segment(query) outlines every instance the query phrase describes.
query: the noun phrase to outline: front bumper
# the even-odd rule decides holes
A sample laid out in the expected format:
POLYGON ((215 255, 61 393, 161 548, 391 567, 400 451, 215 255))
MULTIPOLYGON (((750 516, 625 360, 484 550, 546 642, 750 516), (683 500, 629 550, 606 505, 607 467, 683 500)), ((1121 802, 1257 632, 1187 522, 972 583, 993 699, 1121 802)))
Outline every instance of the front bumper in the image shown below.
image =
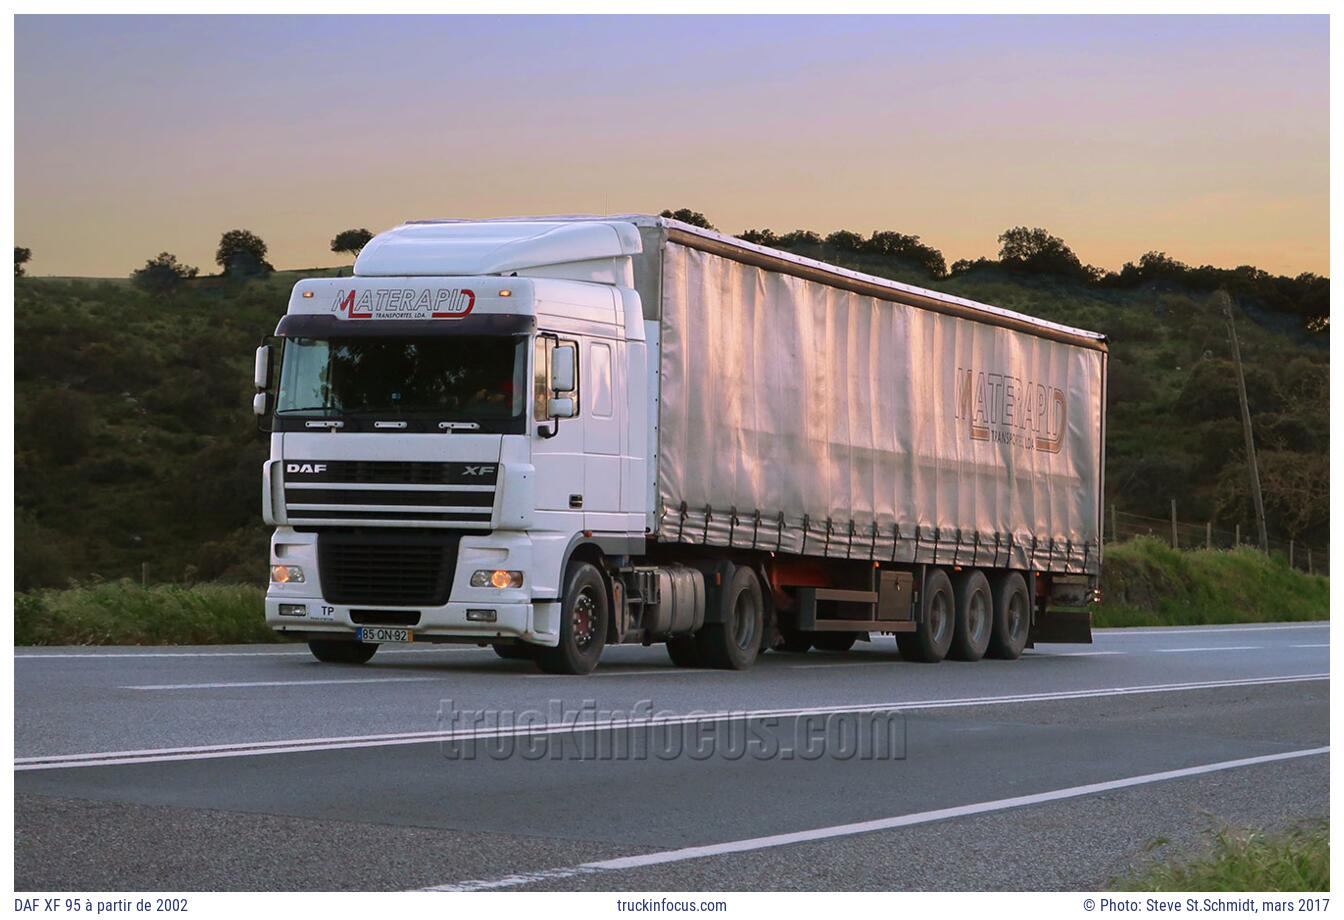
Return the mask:
POLYGON ((362 625, 407 626, 417 638, 488 642, 502 638, 553 647, 558 643, 559 603, 531 599, 529 575, 533 573, 531 543, 525 534, 495 533, 462 537, 449 602, 440 606, 407 606, 372 604, 352 605, 331 603, 323 599, 318 568, 316 534, 299 532, 284 527, 277 529, 272 540, 271 563, 299 567, 304 571, 304 582, 270 583, 265 602, 266 623, 274 630, 288 634, 351 634, 362 625), (472 570, 502 568, 526 572, 523 589, 470 588, 469 583, 472 570), (407 622, 358 622, 359 612, 373 610, 382 615, 406 612, 407 622), (468 619, 468 611, 494 610, 494 622, 468 619), (303 610, 281 614, 282 605, 303 610))

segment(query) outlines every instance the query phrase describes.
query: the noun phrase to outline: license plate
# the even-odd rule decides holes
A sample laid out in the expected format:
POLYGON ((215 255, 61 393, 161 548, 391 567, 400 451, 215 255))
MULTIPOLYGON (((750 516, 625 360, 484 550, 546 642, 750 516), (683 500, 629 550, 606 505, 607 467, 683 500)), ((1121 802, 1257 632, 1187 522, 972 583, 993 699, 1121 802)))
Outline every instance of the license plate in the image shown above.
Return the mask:
POLYGON ((371 643, 410 643, 414 641, 412 630, 405 628, 375 627, 359 627, 355 633, 356 639, 362 642, 371 643))

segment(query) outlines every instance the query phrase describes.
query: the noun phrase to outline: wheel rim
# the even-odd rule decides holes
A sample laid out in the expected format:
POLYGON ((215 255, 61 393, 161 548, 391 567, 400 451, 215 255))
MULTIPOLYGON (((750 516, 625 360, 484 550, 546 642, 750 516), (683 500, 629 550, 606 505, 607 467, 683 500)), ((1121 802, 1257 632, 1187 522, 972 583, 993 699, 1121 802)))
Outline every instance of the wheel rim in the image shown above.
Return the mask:
POLYGON ((1015 593, 1009 602, 1007 615, 1009 635, 1015 639, 1023 634, 1026 621, 1025 604, 1020 593, 1015 593))
POLYGON ((948 634, 950 621, 948 598, 945 592, 938 592, 934 597, 930 605, 930 632, 931 638, 935 645, 941 644, 948 634))
POLYGON ((571 628, 575 646, 581 651, 586 650, 591 646, 595 637, 597 614, 597 603, 592 589, 586 586, 580 592, 574 603, 571 613, 571 628))
POLYGON ((752 602, 749 591, 745 590, 739 593, 734 606, 733 639, 739 649, 746 649, 751 639, 754 614, 752 602))
POLYGON ((971 598, 968 611, 968 632, 973 645, 979 646, 987 637, 990 620, 987 599, 984 591, 978 591, 971 598))

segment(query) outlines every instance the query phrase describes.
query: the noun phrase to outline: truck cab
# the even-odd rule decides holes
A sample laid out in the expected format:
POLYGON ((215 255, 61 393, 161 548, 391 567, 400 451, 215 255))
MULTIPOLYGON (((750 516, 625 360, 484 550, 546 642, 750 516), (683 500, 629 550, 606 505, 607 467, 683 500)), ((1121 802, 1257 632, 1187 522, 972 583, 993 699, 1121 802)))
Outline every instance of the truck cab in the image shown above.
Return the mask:
POLYGON ((359 255, 353 276, 298 281, 274 337, 257 352, 255 410, 270 428, 270 456, 263 468, 263 516, 274 528, 266 618, 272 629, 304 638, 322 661, 361 662, 383 642, 461 641, 493 644, 506 657, 542 656, 554 671, 589 671, 611 626, 608 591, 585 570, 575 586, 575 561, 641 551, 652 524, 646 328, 630 260, 642 247, 636 228, 620 221, 540 221, 409 223, 375 237, 359 255))

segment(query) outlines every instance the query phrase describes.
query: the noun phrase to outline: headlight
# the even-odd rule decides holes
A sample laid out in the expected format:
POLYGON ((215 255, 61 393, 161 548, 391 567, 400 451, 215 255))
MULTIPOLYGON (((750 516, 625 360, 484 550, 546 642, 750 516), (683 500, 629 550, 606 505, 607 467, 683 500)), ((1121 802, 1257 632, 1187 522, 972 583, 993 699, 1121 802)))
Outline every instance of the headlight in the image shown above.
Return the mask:
POLYGON ((300 566, 276 565, 271 566, 271 581, 278 584, 297 583, 303 583, 305 579, 303 571, 300 566))
POLYGON ((491 587, 499 589, 516 588, 522 587, 524 582, 523 572, 519 571, 493 570, 478 570, 471 575, 470 586, 480 588, 491 587))

